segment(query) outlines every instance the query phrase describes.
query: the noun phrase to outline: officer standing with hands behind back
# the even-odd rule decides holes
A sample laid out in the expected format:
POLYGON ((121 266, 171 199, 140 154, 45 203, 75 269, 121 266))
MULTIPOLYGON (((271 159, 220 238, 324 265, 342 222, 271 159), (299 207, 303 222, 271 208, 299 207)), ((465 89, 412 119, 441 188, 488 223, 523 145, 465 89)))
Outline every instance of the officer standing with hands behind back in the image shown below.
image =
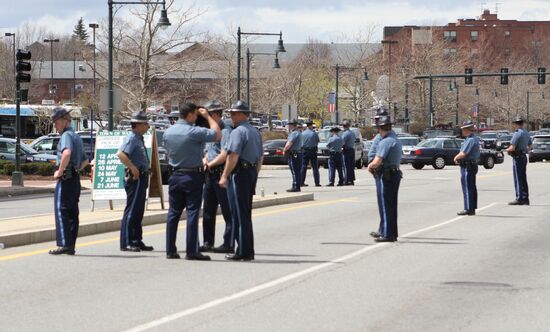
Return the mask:
POLYGON ((478 172, 478 161, 480 154, 479 139, 475 136, 474 131, 475 127, 473 122, 469 120, 466 120, 461 127, 462 133, 465 138, 464 142, 462 144, 460 152, 455 156, 454 160, 455 164, 460 164, 461 182, 464 199, 464 210, 457 213, 457 215, 475 215, 478 201, 477 197, 476 176, 478 172))
POLYGON ((120 250, 136 252, 142 251, 152 251, 154 247, 145 245, 142 240, 142 221, 145 207, 146 195, 150 174, 149 161, 143 135, 149 130, 148 118, 145 112, 141 111, 134 113, 131 118, 132 131, 125 139, 117 154, 118 158, 126 167, 125 171, 124 186, 127 196, 127 200, 126 205, 121 223, 120 244, 120 250))
POLYGON ((298 127, 298 123, 295 119, 288 122, 289 130, 289 134, 288 139, 283 150, 283 154, 287 155, 288 160, 288 164, 292 175, 292 187, 286 191, 288 192, 300 192, 301 190, 302 178, 301 180, 302 164, 302 134, 298 127))
POLYGON ((252 222, 252 201, 258 174, 261 168, 263 153, 261 136, 258 130, 249 124, 248 119, 250 111, 248 105, 244 101, 238 100, 229 110, 234 127, 231 133, 227 148, 227 157, 224 170, 219 183, 222 188, 226 188, 231 193, 229 197, 233 223, 233 231, 236 236, 238 247, 235 254, 229 254, 224 257, 228 260, 239 261, 250 261, 255 259, 254 242, 252 222))
POLYGON ((532 141, 528 131, 524 127, 524 119, 517 115, 513 122, 516 128, 516 132, 513 134, 510 145, 506 150, 513 159, 513 167, 514 183, 516 196, 515 200, 509 203, 509 205, 530 205, 529 197, 529 193, 526 173, 526 169, 528 160, 526 155, 531 148, 532 150, 532 141))
POLYGON ((221 139, 221 131, 217 122, 209 115, 207 110, 190 103, 184 103, 180 111, 179 120, 164 132, 163 138, 169 157, 169 168, 172 174, 169 179, 169 209, 167 218, 166 253, 168 259, 176 259, 180 257, 177 251, 176 242, 177 230, 182 211, 186 209, 187 219, 186 260, 210 260, 209 256, 202 255, 199 250, 198 228, 199 212, 201 207, 204 181, 204 172, 203 155, 206 142, 213 142, 221 139), (199 115, 208 121, 210 129, 194 126, 199 115))
POLYGON ((337 134, 341 131, 339 127, 334 127, 329 131, 332 135, 327 142, 327 148, 329 151, 328 170, 329 168, 329 183, 325 186, 334 186, 335 176, 337 171, 339 180, 337 186, 344 186, 344 177, 342 168, 343 160, 342 153, 343 139, 337 134))
POLYGON ((69 112, 64 108, 60 107, 56 107, 53 111, 51 118, 56 131, 61 134, 60 140, 57 149, 57 160, 56 164, 58 168, 54 173, 54 177, 57 181, 55 189, 54 203, 56 231, 56 239, 58 248, 49 251, 49 254, 56 255, 64 254, 71 255, 75 255, 75 245, 78 233, 79 223, 79 199, 81 191, 81 187, 79 171, 88 166, 88 160, 84 148, 83 140, 76 134, 71 126, 71 120, 69 112))
POLYGON ((347 120, 343 122, 344 131, 342 135, 343 143, 344 141, 343 150, 344 172, 346 180, 344 185, 354 185, 355 177, 355 140, 356 138, 354 133, 350 129, 351 124, 347 120))
POLYGON ((305 123, 307 127, 302 133, 303 158, 302 162, 301 177, 301 186, 308 186, 305 184, 305 180, 308 164, 311 164, 311 167, 316 188, 321 186, 320 181, 319 168, 317 156, 319 140, 319 136, 313 129, 313 121, 309 120, 305 123))
POLYGON ((231 127, 223 122, 222 117, 224 107, 220 101, 212 100, 205 104, 205 107, 208 111, 211 117, 217 122, 221 129, 221 141, 210 142, 206 146, 205 164, 207 165, 206 181, 204 188, 203 223, 203 246, 200 247, 201 252, 234 253, 234 238, 232 232, 232 228, 231 213, 226 189, 219 186, 219 181, 224 169, 225 162, 227 155, 226 149, 231 131, 231 127), (214 247, 216 220, 218 205, 220 206, 223 217, 225 221, 225 229, 223 237, 223 244, 218 247, 214 247))
POLYGON ((402 173, 399 168, 402 155, 402 146, 395 133, 392 129, 392 124, 390 116, 380 116, 378 123, 381 137, 374 160, 369 164, 367 170, 375 176, 377 192, 377 196, 380 218, 382 223, 379 227, 380 232, 379 236, 375 238, 375 242, 393 242, 397 241, 398 233, 397 216, 398 218, 398 194, 402 173))

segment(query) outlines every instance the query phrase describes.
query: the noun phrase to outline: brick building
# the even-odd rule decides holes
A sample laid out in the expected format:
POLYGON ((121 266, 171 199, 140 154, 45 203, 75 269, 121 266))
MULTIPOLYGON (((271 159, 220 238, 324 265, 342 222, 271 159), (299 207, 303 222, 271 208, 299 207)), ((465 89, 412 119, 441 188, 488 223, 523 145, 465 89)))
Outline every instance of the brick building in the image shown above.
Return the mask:
MULTIPOLYGON (((550 46, 550 21, 524 21, 499 19, 497 15, 485 9, 480 17, 473 19, 460 19, 454 23, 449 23, 444 26, 392 26, 384 27, 384 40, 397 41, 397 44, 392 44, 392 61, 398 62, 400 57, 413 55, 418 48, 428 45, 439 44, 444 55, 450 55, 461 54, 466 66, 473 67, 475 71, 487 70, 495 71, 504 66, 513 67, 521 59, 526 60, 530 66, 543 66, 548 63, 550 46)), ((384 55, 386 56, 389 48, 385 46, 384 55)))

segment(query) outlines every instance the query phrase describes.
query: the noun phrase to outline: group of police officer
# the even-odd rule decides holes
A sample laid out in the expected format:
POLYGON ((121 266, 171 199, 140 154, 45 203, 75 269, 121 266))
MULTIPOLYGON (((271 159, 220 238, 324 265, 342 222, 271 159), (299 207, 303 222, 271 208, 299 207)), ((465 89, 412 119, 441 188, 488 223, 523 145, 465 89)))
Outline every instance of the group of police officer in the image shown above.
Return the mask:
MULTIPOLYGON (((261 134, 248 121, 250 110, 246 102, 238 101, 227 110, 231 116, 231 125, 221 120, 224 107, 219 101, 212 100, 203 107, 190 103, 183 104, 177 122, 165 131, 163 138, 168 154, 170 175, 169 182, 169 207, 166 230, 166 258, 179 259, 176 240, 179 221, 184 209, 186 210, 186 260, 211 260, 204 252, 225 253, 228 260, 249 261, 254 259, 254 242, 252 224, 252 201, 263 156, 261 134), (225 221, 223 244, 214 247, 216 212, 219 204, 225 221), (203 246, 199 245, 198 224, 201 206, 203 206, 203 246), (195 125, 200 116, 207 122, 208 127, 195 125)), ((72 129, 70 114, 65 108, 54 108, 52 119, 55 128, 61 135, 57 153, 57 168, 53 177, 57 180, 54 199, 57 248, 48 252, 53 255, 67 254, 74 255, 79 223, 80 171, 89 164, 82 140, 72 129)), ((143 136, 150 129, 145 112, 136 112, 131 117, 132 132, 126 137, 117 154, 125 169, 124 185, 127 196, 120 232, 120 250, 134 252, 154 250, 142 241, 142 222, 150 171, 150 164, 143 136)), ((376 242, 396 242, 398 237, 397 213, 399 188, 402 177, 400 166, 403 147, 392 128, 391 118, 384 109, 379 109, 374 119, 378 131, 368 153, 368 171, 374 175, 380 220, 378 230, 370 233, 376 242)), ((317 161, 318 135, 313 129, 313 122, 308 122, 303 134, 294 120, 289 124, 290 133, 284 149, 293 178, 291 192, 299 191, 304 184, 308 163, 312 166, 315 186, 321 186, 317 161)), ((476 178, 480 153, 479 141, 474 133, 475 125, 467 119, 461 127, 465 139, 454 161, 460 166, 464 208, 458 215, 474 215, 477 208, 476 178)), ((350 123, 344 123, 344 134, 340 136, 340 127, 333 127, 326 146, 329 151, 329 186, 334 186, 336 171, 339 177, 338 186, 354 184, 354 150, 355 135, 349 129, 350 123)), ((530 205, 526 175, 527 153, 532 147, 531 137, 524 127, 524 120, 518 116, 513 122, 517 128, 507 152, 512 156, 516 197, 509 205, 530 205)))

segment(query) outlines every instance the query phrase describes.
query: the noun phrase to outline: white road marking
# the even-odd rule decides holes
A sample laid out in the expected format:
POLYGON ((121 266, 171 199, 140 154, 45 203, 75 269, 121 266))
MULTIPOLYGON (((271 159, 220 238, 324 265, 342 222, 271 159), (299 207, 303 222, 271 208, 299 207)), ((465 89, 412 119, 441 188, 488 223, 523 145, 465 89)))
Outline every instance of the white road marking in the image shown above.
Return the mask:
MULTIPOLYGON (((380 243, 367 247, 363 248, 328 262, 316 265, 301 271, 296 272, 233 294, 228 296, 224 297, 169 315, 163 317, 135 327, 126 331, 128 332, 136 332, 145 331, 193 314, 233 301, 288 282, 318 271, 350 260, 365 253, 381 247, 390 245, 392 243, 380 243)), ((400 238, 404 238, 445 226, 465 218, 467 216, 459 216, 447 221, 405 234, 400 238)), ((495 202, 484 207, 478 209, 475 211, 481 211, 492 207, 499 204, 495 202)))

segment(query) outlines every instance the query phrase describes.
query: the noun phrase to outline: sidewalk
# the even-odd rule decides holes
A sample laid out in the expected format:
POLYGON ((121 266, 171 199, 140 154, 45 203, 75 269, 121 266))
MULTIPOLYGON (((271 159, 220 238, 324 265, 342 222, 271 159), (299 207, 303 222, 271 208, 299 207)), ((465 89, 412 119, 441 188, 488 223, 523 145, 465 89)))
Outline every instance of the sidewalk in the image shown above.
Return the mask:
MULTIPOLYGON (((27 180, 24 182, 25 186, 23 187, 11 186, 11 180, 0 180, 0 198, 4 197, 8 197, 28 195, 42 194, 53 193, 56 185, 56 181, 52 180, 27 180)), ((82 191, 91 188, 91 183, 89 179, 82 179, 81 183, 82 191)))
MULTIPOLYGON (((11 247, 51 241, 55 241, 55 223, 53 214, 30 216, 0 220, 0 243, 3 243, 5 247, 11 247)), ((92 211, 80 211, 80 218, 79 237, 103 233, 120 230, 120 224, 123 212, 123 207, 112 210, 104 209, 92 211)), ((314 199, 313 193, 299 193, 295 194, 269 195, 264 197, 254 196, 253 208, 257 208, 310 201, 314 199)), ((167 210, 161 210, 159 202, 149 204, 148 210, 145 213, 143 220, 143 225, 161 224, 166 222, 167 214, 167 210)), ((182 216, 183 221, 185 218, 185 210, 182 216)), ((168 204, 165 203, 166 209, 168 204)))

